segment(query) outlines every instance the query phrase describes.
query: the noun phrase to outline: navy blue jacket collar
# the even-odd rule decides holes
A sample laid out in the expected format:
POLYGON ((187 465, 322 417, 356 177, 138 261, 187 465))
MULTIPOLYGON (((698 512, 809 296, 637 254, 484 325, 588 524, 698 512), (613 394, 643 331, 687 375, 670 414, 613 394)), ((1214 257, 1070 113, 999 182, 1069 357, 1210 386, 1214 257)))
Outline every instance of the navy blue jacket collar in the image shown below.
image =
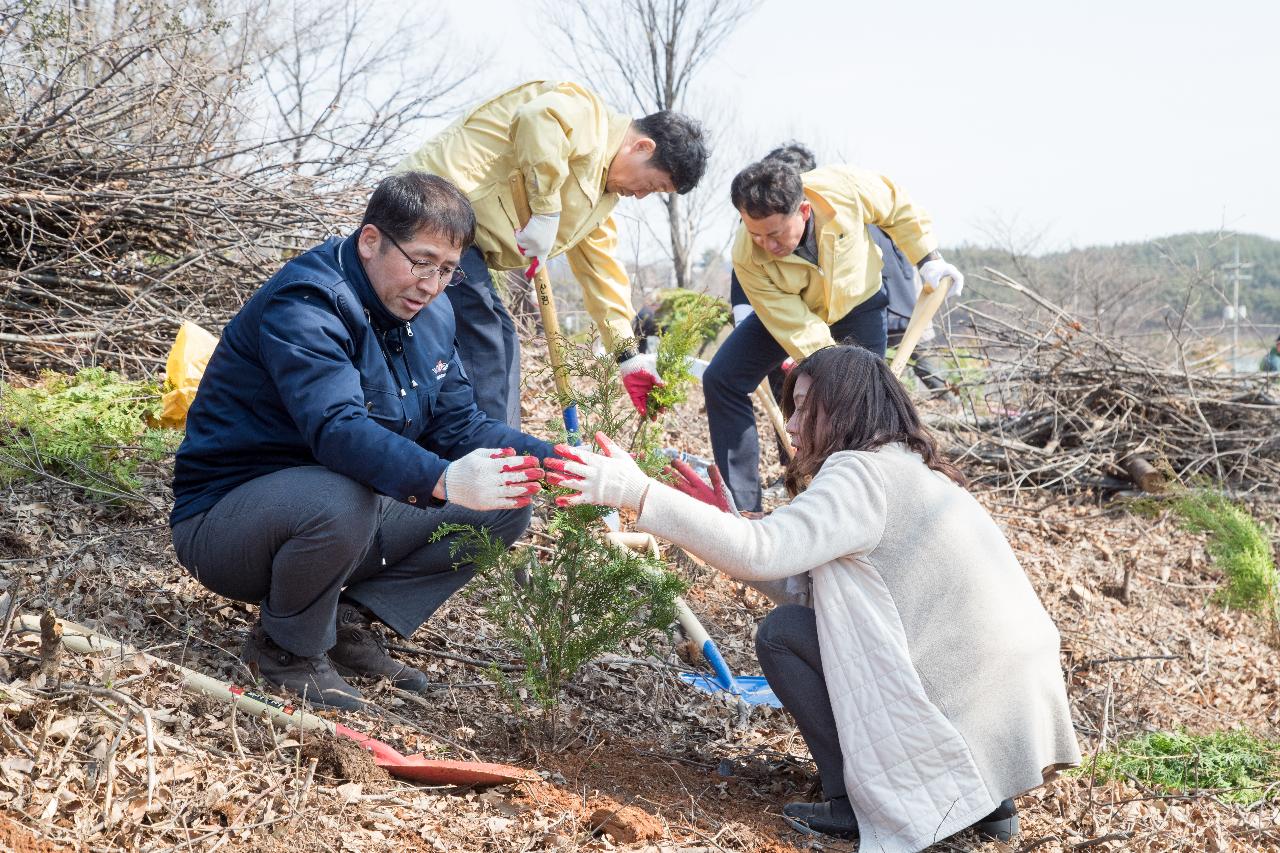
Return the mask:
POLYGON ((361 302, 376 329, 383 331, 406 324, 390 312, 377 295, 366 273, 357 250, 357 244, 360 228, 340 243, 338 251, 339 264, 347 281, 361 302))

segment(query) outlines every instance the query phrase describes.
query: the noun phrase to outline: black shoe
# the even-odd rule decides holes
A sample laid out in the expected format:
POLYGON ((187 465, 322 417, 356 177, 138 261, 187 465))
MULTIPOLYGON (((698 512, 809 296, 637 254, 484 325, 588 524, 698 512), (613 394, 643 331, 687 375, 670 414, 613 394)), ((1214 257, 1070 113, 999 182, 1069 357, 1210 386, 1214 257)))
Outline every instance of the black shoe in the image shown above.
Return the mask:
POLYGON ((805 834, 821 834, 843 839, 852 839, 858 837, 857 821, 847 797, 840 797, 819 803, 797 802, 790 803, 783 807, 782 814, 784 821, 794 829, 805 834))
POLYGON ((400 689, 421 693, 430 683, 425 674, 390 657, 385 636, 373 626, 371 618, 357 605, 340 601, 337 610, 337 644, 329 651, 328 656, 340 673, 347 676, 386 677, 400 689))
POLYGON ((334 669, 325 654, 309 657, 296 655, 278 646, 267 634, 261 624, 254 626, 242 650, 241 658, 255 674, 274 687, 286 690, 301 697, 313 706, 357 711, 364 706, 360 692, 345 681, 334 669))
POLYGON ((1012 799, 1007 799, 1002 801, 999 807, 986 817, 972 825, 972 829, 984 840, 1009 841, 1020 833, 1020 821, 1017 809, 1012 799))

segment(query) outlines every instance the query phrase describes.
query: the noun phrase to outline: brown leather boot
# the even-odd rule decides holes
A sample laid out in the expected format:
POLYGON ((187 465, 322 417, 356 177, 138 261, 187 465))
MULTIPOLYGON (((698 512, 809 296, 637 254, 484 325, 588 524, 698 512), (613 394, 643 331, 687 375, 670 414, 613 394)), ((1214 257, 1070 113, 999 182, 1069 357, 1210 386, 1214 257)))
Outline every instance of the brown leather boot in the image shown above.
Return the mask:
POLYGON ((328 656, 340 673, 350 676, 385 677, 401 689, 417 692, 424 691, 430 682, 424 673, 390 657, 385 637, 372 623, 370 616, 359 607, 351 603, 339 601, 337 612, 337 644, 329 651, 328 656))
POLYGON ((268 636, 261 624, 256 624, 252 630, 242 650, 241 659, 260 677, 274 688, 281 688, 302 698, 313 706, 356 711, 364 706, 361 693, 347 682, 335 671, 328 658, 323 654, 311 657, 295 655, 279 646, 268 636))

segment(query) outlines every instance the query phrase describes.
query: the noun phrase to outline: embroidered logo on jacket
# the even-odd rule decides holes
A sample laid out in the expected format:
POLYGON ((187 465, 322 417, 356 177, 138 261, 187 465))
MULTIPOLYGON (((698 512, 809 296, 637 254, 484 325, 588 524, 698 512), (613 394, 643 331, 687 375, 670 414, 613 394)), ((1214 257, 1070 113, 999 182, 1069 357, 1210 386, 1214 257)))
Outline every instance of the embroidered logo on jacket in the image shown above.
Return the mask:
POLYGON ((433 372, 437 380, 438 381, 442 380, 448 371, 449 366, 447 362, 443 360, 439 360, 433 368, 433 372))

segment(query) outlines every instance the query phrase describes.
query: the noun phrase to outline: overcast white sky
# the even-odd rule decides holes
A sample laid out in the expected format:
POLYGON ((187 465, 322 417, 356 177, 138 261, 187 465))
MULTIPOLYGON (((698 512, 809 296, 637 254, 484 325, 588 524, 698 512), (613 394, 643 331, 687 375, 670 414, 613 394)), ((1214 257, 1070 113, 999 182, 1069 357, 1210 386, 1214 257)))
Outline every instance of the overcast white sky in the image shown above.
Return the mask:
MULTIPOLYGON (((1203 2, 1132 0, 1049 2, 1002 0, 884 2, 768 0, 736 31, 694 84, 700 97, 715 101, 733 121, 711 124, 723 152, 735 147, 754 156, 793 136, 812 145, 823 162, 841 161, 890 175, 931 212, 942 243, 988 243, 992 223, 1014 223, 1017 232, 1045 232, 1040 249, 1133 241, 1193 230, 1229 229, 1280 237, 1280 4, 1271 0, 1203 2)), ((474 88, 487 94, 524 79, 567 77, 572 67, 550 50, 530 51, 528 33, 549 35, 536 0, 471 0, 447 3, 450 47, 461 55, 474 48, 494 54, 474 88)), ((598 0, 603 11, 615 1, 598 0)))

